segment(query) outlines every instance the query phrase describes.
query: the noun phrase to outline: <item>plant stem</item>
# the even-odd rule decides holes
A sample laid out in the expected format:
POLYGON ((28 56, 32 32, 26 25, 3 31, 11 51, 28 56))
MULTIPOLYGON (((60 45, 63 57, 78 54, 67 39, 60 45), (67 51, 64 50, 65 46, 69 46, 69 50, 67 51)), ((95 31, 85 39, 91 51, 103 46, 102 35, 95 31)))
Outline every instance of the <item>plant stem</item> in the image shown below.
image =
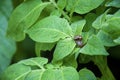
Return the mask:
POLYGON ((69 22, 71 22, 70 18, 63 10, 59 8, 54 0, 50 0, 51 4, 52 2, 53 4, 63 15, 69 22))
POLYGON ((98 67, 102 74, 101 80, 116 80, 109 68, 107 64, 107 57, 103 56, 95 56, 93 61, 98 67))

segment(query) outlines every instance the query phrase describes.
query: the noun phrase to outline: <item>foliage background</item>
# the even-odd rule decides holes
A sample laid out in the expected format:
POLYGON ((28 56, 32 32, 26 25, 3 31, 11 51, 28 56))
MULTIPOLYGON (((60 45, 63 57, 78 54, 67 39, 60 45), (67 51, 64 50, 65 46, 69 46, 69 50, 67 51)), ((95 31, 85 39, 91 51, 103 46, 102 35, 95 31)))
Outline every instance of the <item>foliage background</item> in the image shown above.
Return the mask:
MULTIPOLYGON (((5 36, 6 34, 6 30, 8 25, 8 21, 11 13, 14 8, 19 5, 22 1, 23 0, 0 0, 0 71, 1 73, 7 68, 9 64, 12 64, 17 62, 21 60, 37 56, 35 54, 35 43, 27 36, 25 40, 20 42, 17 42, 17 43, 10 39, 9 39, 5 36), (16 48, 17 45, 17 50, 16 48)), ((117 64, 120 64, 120 46, 115 46, 117 47, 111 47, 108 51, 110 54, 110 56, 108 56, 108 64, 113 73, 117 79, 120 79, 119 75, 120 71, 119 68, 120 66, 117 64)), ((84 66, 88 67, 90 69, 94 72, 99 76, 101 74, 97 72, 99 71, 95 71, 98 70, 96 66, 92 65, 94 64, 90 62, 90 63, 83 65, 84 66)), ((45 57, 50 58, 52 57, 49 57, 53 54, 48 54, 50 55, 44 55, 45 57)), ((112 8, 113 12, 119 9, 119 8, 112 8)), ((99 12, 100 15, 102 13, 102 9, 100 14, 99 12)), ((49 53, 48 52, 49 51, 45 52, 45 53, 49 53)), ((52 50, 50 53, 53 53, 52 50)), ((46 13, 45 17, 47 15, 46 13)), ((116 0, 114 0, 116 1, 118 0, 116 0)), ((119 4, 119 0, 118 1, 119 4)), ((117 6, 119 7, 119 5, 117 6)), ((48 10, 49 12, 49 9, 48 10)))

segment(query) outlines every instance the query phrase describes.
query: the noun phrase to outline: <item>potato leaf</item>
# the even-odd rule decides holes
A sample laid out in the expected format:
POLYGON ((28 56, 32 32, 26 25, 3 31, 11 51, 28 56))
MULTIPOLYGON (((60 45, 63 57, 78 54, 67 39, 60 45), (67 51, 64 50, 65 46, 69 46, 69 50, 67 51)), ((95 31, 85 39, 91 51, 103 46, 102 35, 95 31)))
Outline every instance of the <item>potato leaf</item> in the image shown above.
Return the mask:
POLYGON ((81 20, 76 22, 75 22, 71 24, 72 30, 75 36, 76 35, 80 35, 82 32, 84 26, 86 22, 86 20, 81 20))
POLYGON ((80 79, 78 80, 97 80, 97 79, 92 71, 89 70, 85 68, 83 70, 82 68, 79 72, 79 75, 80 79))
POLYGON ((104 30, 106 32, 114 39, 118 38, 120 34, 120 25, 119 27, 120 23, 120 17, 113 17, 107 20, 108 26, 105 26, 101 29, 104 30))
POLYGON ((120 17, 120 9, 116 12, 115 12, 113 16, 116 17, 120 17))
POLYGON ((66 10, 71 12, 75 12, 80 14, 84 14, 98 7, 104 0, 67 0, 67 5, 66 10), (94 5, 93 6, 93 4, 94 4, 94 5))
POLYGON ((24 79, 25 77, 31 70, 29 66, 26 66, 22 64, 15 64, 11 66, 6 69, 3 74, 0 80, 26 80, 24 79), (8 74, 9 74, 9 75, 8 76, 8 74))
POLYGON ((78 64, 77 65, 77 60, 75 59, 75 55, 71 55, 66 57, 65 57, 63 61, 63 65, 66 66, 71 66, 75 68, 77 68, 78 64))
POLYGON ((28 33, 31 38, 32 39, 37 42, 46 43, 52 43, 57 41, 62 38, 63 40, 66 36, 67 37, 69 36, 65 34, 60 31, 59 31, 55 29, 44 28, 38 29, 37 28, 35 29, 28 30, 30 31, 28 33))
POLYGON ((41 80, 79 80, 79 76, 76 70, 74 69, 76 68, 70 67, 63 67, 59 69, 49 69, 44 72, 41 80), (74 74, 73 75, 73 73, 74 73, 74 74), (57 74, 57 75, 56 76, 56 74, 57 74))
POLYGON ((33 58, 25 60, 22 61, 12 65, 6 69, 4 73, 1 78, 1 80, 74 80, 72 79, 77 80, 79 80, 79 75, 75 68, 71 67, 61 67, 57 68, 53 67, 48 69, 49 68, 44 68, 44 67, 43 64, 41 64, 41 62, 43 63, 46 64, 45 58, 44 58, 38 57, 40 58, 33 58), (43 67, 42 69, 40 68, 34 68, 36 69, 32 68, 35 66, 38 67, 38 64, 42 66, 43 67), (31 60, 35 60, 34 61, 36 64, 37 65, 31 65, 31 64, 34 62, 31 63, 31 60), (24 64, 22 63, 26 63, 26 62, 29 64, 29 65, 24 64))
POLYGON ((120 37, 119 37, 113 41, 116 42, 114 43, 120 44, 120 37))
POLYGON ((55 43, 36 43, 35 47, 36 55, 39 56, 40 56, 42 50, 43 51, 49 50, 49 51, 54 47, 55 43))
POLYGON ((96 38, 98 37, 94 35, 92 36, 91 36, 86 45, 82 48, 80 50, 81 53, 89 55, 108 55, 108 54, 104 47, 102 42, 101 42, 99 38, 96 38))
POLYGON ((108 14, 104 13, 98 17, 97 18, 92 24, 92 26, 96 29, 100 29, 108 24, 104 21, 106 20, 106 15, 108 14))
POLYGON ((53 62, 56 61, 61 60, 70 54, 71 54, 71 53, 73 50, 76 44, 75 43, 71 38, 67 38, 63 40, 60 40, 57 44, 56 48, 54 52, 53 58, 53 62))
POLYGON ((108 7, 112 6, 113 7, 120 8, 120 0, 113 0, 109 2, 105 5, 108 7))
POLYGON ((109 47, 117 45, 116 44, 115 42, 114 44, 112 37, 107 33, 101 30, 97 33, 97 36, 102 42, 104 46, 108 46, 109 47))
POLYGON ((13 9, 12 0, 0 0, 0 10, 8 19, 9 17, 10 16, 13 9))
MULTIPOLYGON (((34 67, 35 67, 37 68, 34 69, 38 70, 44 71, 44 64, 47 64, 48 60, 45 58, 39 57, 35 57, 37 58, 32 58, 25 60, 23 60, 17 63, 12 65, 5 70, 0 80, 27 80, 25 79, 28 73, 32 74, 29 72, 35 72, 32 70, 34 70, 33 66, 34 67)), ((38 77, 39 79, 39 76, 38 77)))
POLYGON ((57 1, 57 5, 60 9, 64 9, 66 5, 67 1, 68 0, 59 0, 57 1))
POLYGON ((70 27, 68 22, 66 22, 68 21, 62 18, 60 18, 56 16, 50 16, 48 17, 47 17, 42 20, 41 20, 34 25, 33 24, 32 28, 30 28, 27 32, 28 34, 34 41, 44 43, 52 43, 58 41, 60 39, 64 39, 66 37, 70 37, 72 33, 71 27, 70 27))
POLYGON ((8 28, 8 33, 7 31, 8 36, 9 36, 16 40, 16 41, 20 41, 24 39, 25 37, 25 32, 38 18, 42 10, 49 4, 51 3, 47 2, 43 3, 39 0, 28 0, 26 1, 25 1, 16 8, 13 12, 10 18, 8 28))
POLYGON ((92 61, 92 57, 94 57, 89 55, 80 54, 78 59, 79 61, 79 63, 85 64, 91 61, 92 61))
POLYGON ((45 70, 33 70, 27 75, 26 76, 24 80, 43 80, 41 78, 44 71, 45 70))
POLYGON ((60 17, 61 16, 61 12, 60 11, 55 9, 56 10, 54 10, 49 14, 53 16, 53 15, 56 16, 60 17))
POLYGON ((20 61, 19 63, 21 63, 28 66, 38 66, 39 68, 43 68, 44 64, 45 64, 49 61, 45 58, 37 57, 36 58, 32 58, 25 60, 20 61))
POLYGON ((11 62, 11 60, 16 50, 16 45, 14 41, 13 40, 6 37, 6 31, 8 23, 6 16, 4 16, 0 11, 0 76, 1 74, 8 66, 11 62))
POLYGON ((92 24, 96 18, 98 16, 94 13, 88 13, 85 17, 86 23, 83 29, 83 31, 90 31, 88 30, 92 29, 92 24))
POLYGON ((63 74, 64 75, 63 80, 79 80, 79 75, 75 68, 71 67, 64 67, 61 69, 63 74), (74 74, 73 75, 73 73, 74 73, 74 74))

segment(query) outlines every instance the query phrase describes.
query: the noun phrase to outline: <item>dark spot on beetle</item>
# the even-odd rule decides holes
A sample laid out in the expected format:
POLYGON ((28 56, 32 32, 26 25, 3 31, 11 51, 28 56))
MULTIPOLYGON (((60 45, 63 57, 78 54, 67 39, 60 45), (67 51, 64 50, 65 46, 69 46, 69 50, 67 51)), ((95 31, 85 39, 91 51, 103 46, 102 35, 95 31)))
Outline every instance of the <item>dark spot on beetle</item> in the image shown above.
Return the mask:
POLYGON ((74 40, 77 46, 81 48, 81 47, 85 46, 84 45, 82 41, 82 36, 78 35, 74 37, 74 40))
POLYGON ((74 40, 82 40, 82 36, 78 35, 74 37, 74 40))

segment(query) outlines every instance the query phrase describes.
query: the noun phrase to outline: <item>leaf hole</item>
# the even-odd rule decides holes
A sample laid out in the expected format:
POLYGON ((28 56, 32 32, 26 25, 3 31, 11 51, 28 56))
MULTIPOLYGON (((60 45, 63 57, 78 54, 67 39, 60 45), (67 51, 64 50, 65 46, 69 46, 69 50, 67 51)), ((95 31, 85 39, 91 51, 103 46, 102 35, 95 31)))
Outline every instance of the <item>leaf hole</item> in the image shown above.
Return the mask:
POLYGON ((51 51, 46 50, 48 51, 41 51, 41 55, 40 53, 41 57, 44 57, 48 59, 48 62, 51 62, 53 58, 53 54, 56 46, 55 45, 51 51))
POLYGON ((77 69, 78 71, 81 70, 81 69, 86 67, 86 68, 90 70, 94 73, 96 77, 101 77, 102 75, 98 67, 91 61, 90 62, 83 64, 85 63, 79 63, 77 69))

